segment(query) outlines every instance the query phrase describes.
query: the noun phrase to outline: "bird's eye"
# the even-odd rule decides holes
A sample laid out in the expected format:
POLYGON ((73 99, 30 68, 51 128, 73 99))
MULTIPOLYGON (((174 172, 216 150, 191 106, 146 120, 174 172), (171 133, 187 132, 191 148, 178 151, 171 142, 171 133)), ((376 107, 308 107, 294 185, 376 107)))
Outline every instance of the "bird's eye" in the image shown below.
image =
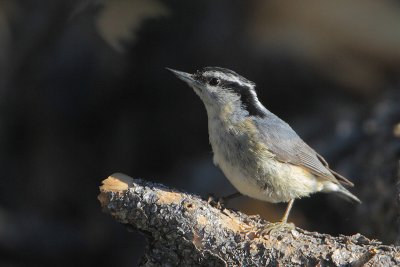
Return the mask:
POLYGON ((220 82, 221 81, 217 78, 211 78, 209 81, 209 85, 214 86, 218 85, 220 82))

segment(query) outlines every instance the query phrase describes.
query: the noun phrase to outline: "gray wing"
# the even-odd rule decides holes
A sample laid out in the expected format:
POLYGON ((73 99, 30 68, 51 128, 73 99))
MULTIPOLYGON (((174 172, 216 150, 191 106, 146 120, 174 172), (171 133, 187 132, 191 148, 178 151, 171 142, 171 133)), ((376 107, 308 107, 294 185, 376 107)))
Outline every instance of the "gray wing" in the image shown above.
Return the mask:
POLYGON ((266 144, 277 160, 305 168, 315 175, 338 184, 342 183, 350 186, 354 186, 350 181, 330 169, 328 164, 323 157, 317 153, 303 141, 289 125, 273 114, 269 114, 269 120, 254 118, 254 122, 260 133, 260 137, 266 144))

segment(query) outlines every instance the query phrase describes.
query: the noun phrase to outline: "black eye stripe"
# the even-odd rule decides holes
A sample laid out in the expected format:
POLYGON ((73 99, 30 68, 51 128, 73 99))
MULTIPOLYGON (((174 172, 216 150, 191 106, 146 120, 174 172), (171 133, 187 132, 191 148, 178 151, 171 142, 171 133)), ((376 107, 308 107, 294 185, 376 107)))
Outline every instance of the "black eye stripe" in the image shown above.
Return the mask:
POLYGON ((255 85, 253 82, 247 79, 233 71, 228 69, 217 67, 205 67, 204 69, 197 71, 194 75, 196 80, 204 84, 209 84, 213 86, 217 85, 223 90, 227 90, 232 93, 236 94, 240 97, 240 101, 243 109, 247 111, 250 116, 254 116, 265 117, 266 113, 260 105, 257 99, 256 94, 254 89, 255 85))
POLYGON ((259 107, 256 96, 255 97, 255 92, 252 92, 253 88, 241 85, 235 82, 222 82, 221 84, 226 90, 230 90, 231 91, 241 97, 240 98, 240 99, 243 109, 247 110, 251 116, 265 117, 266 115, 264 111, 259 107))

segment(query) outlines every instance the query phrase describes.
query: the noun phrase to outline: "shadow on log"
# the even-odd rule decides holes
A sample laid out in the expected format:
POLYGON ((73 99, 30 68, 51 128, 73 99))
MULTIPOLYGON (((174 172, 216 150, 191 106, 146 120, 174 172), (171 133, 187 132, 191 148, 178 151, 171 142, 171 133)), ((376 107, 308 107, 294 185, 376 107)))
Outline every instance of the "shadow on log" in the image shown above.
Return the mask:
POLYGON ((335 237, 325 234, 305 231, 299 228, 291 231, 277 233, 260 237, 255 233, 269 223, 256 216, 249 216, 242 213, 226 209, 217 209, 198 196, 178 191, 162 185, 139 179, 135 179, 122 174, 114 174, 103 181, 98 198, 105 212, 109 214, 121 223, 126 224, 145 234, 148 238, 148 243, 140 264, 142 266, 344 266, 395 266, 400 265, 400 247, 382 245, 379 241, 369 239, 359 234, 335 237))

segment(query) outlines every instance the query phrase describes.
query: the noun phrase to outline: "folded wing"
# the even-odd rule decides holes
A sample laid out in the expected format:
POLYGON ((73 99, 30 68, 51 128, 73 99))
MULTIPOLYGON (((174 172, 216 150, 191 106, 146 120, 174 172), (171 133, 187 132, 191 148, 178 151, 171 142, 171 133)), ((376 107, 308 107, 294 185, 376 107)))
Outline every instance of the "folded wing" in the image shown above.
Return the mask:
POLYGON ((258 119, 257 117, 254 118, 254 122, 260 133, 260 137, 268 147, 269 150, 274 154, 276 159, 282 162, 288 163, 305 168, 318 177, 339 184, 339 183, 350 186, 354 184, 344 177, 329 168, 329 166, 325 159, 303 141, 289 125, 273 114, 269 114, 270 118, 267 120, 258 119))

